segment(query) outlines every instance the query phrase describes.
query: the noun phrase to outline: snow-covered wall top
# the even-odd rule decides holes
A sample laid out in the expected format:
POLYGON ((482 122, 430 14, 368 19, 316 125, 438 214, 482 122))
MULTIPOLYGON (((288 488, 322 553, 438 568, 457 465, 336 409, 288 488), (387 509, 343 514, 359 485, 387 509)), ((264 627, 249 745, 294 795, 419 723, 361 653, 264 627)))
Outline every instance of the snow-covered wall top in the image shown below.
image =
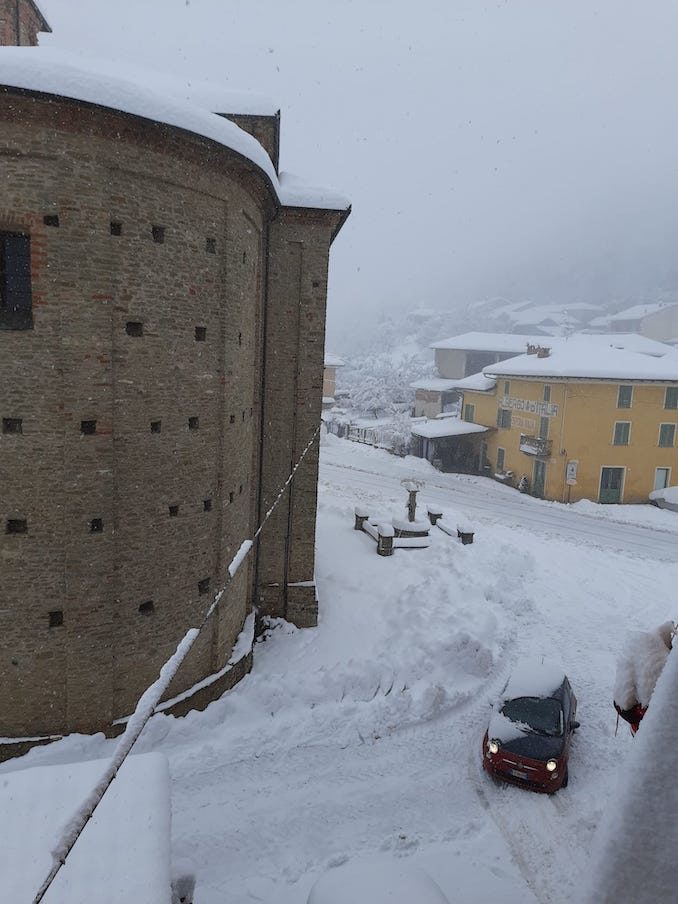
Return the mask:
POLYGON ((537 344, 545 340, 543 336, 538 337, 525 335, 502 333, 469 332, 433 343, 429 348, 438 349, 449 349, 475 351, 513 352, 517 355, 526 350, 527 344, 537 344))
MULTIPOLYGON (((271 160, 265 150, 256 140, 233 123, 200 106, 207 101, 204 85, 196 94, 203 96, 191 104, 170 89, 162 91, 151 86, 158 84, 159 76, 155 72, 142 77, 141 70, 131 70, 126 77, 111 74, 110 66, 80 57, 73 57, 43 48, 3 47, 0 51, 0 85, 94 104, 192 132, 222 144, 253 163, 262 171, 272 186, 281 204, 287 206, 337 210, 345 210, 351 205, 347 199, 329 190, 306 187, 289 177, 278 178, 271 160)), ((244 113, 242 108, 232 112, 244 113)))
POLYGON ((345 361, 340 357, 334 354, 326 352, 324 356, 324 367, 336 367, 345 366, 345 361))
POLYGON ((593 336, 573 336, 568 339, 550 344, 550 354, 546 357, 525 354, 485 367, 483 373, 493 376, 524 376, 531 377, 627 380, 678 381, 678 357, 673 349, 667 347, 668 353, 662 358, 604 344, 596 340, 602 338, 593 336))

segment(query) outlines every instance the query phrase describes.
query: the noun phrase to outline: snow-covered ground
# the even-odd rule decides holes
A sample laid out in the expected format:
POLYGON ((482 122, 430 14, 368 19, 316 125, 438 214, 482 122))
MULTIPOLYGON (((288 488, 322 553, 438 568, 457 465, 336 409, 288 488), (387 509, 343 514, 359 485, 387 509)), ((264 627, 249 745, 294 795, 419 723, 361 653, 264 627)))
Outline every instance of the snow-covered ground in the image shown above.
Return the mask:
MULTIPOLYGON (((397 459, 375 449, 328 437, 322 446, 319 506, 317 575, 321 608, 319 628, 301 631, 279 622, 256 648, 254 671, 207 711, 181 719, 156 715, 142 735, 137 750, 160 750, 169 757, 172 780, 173 849, 176 857, 192 859, 197 871, 196 903, 203 904, 304 904, 314 882, 326 869, 349 861, 404 862, 426 869, 452 902, 567 902, 579 900, 594 831, 633 742, 624 724, 616 737, 612 697, 616 660, 630 630, 651 628, 678 615, 672 605, 678 573, 675 551, 678 514, 648 507, 560 506, 535 500, 488 480, 441 474, 419 459, 397 459), (578 697, 581 726, 573 741, 569 787, 551 798, 495 784, 481 771, 480 743, 490 714, 488 704, 501 689, 513 665, 528 654, 563 663, 578 697), (392 558, 380 558, 370 537, 353 529, 353 508, 359 502, 378 514, 403 517, 406 495, 399 482, 408 475, 427 481, 419 501, 440 503, 450 523, 458 515, 475 523, 475 544, 466 547, 436 529, 428 550, 397 550, 392 558)), ((96 737, 73 736, 1 766, 2 773, 39 764, 97 758, 113 750, 115 742, 96 737)))

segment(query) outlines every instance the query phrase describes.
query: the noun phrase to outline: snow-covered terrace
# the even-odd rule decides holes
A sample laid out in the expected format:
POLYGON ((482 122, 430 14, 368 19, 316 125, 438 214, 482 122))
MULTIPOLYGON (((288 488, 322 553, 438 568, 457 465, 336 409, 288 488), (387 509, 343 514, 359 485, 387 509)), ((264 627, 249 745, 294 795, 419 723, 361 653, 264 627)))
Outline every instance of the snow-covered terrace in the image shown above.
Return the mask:
POLYGON ((451 417, 429 420, 424 423, 414 424, 411 429, 412 434, 428 439, 461 436, 479 433, 487 432, 490 428, 481 425, 468 422, 451 417))
MULTIPOLYGON (((219 97, 219 108, 228 97, 203 85, 194 93, 199 100, 192 102, 182 98, 175 83, 171 83, 167 92, 148 86, 158 82, 158 74, 149 73, 145 78, 139 69, 132 71, 136 78, 110 74, 110 66, 84 57, 73 57, 43 48, 3 47, 0 56, 0 89, 15 89, 77 101, 114 110, 188 131, 219 143, 255 164, 270 184, 280 203, 285 206, 345 211, 350 207, 350 201, 329 189, 305 186, 295 177, 286 173, 277 174, 270 158, 260 143, 233 123, 199 105, 219 97)), ((257 102, 249 108, 242 102, 237 102, 239 114, 244 109, 263 109, 257 102)))
POLYGON ((454 390, 470 390, 486 392, 494 389, 497 381, 481 373, 477 373, 464 378, 455 379, 435 378, 423 379, 409 384, 411 388, 426 391, 442 392, 454 390))

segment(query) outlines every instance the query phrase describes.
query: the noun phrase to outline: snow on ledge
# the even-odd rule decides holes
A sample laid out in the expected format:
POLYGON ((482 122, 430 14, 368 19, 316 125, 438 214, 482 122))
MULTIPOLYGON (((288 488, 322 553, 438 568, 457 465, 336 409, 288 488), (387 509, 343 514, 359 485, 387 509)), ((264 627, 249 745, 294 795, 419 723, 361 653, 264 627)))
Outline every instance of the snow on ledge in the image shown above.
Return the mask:
POLYGON ((110 66, 90 58, 62 53, 47 48, 1 47, 0 52, 0 86, 66 98, 100 106, 179 128, 216 141, 254 163, 266 176, 281 203, 286 206, 339 210, 346 210, 350 205, 346 199, 330 190, 304 187, 295 177, 284 176, 279 180, 270 157, 256 139, 223 117, 180 99, 175 95, 148 86, 158 82, 158 73, 143 74, 143 70, 129 70, 127 77, 111 74, 110 66))

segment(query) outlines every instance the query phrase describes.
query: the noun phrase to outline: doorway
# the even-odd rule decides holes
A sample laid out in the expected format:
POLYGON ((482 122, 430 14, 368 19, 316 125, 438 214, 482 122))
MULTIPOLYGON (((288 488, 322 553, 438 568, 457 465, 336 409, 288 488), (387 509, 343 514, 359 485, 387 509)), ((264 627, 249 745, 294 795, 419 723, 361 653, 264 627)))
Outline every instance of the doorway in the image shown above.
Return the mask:
POLYGON ((533 471, 533 495, 539 498, 544 498, 546 478, 546 463, 535 459, 533 471))
POLYGON ((601 471, 601 475, 599 495, 599 502, 605 504, 616 504, 621 502, 623 485, 624 471, 626 469, 619 467, 603 467, 601 471))
POLYGON ((669 486, 671 468, 656 468, 655 475, 654 490, 663 489, 669 486))

